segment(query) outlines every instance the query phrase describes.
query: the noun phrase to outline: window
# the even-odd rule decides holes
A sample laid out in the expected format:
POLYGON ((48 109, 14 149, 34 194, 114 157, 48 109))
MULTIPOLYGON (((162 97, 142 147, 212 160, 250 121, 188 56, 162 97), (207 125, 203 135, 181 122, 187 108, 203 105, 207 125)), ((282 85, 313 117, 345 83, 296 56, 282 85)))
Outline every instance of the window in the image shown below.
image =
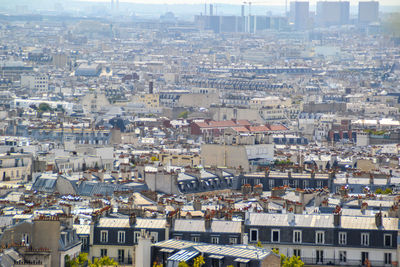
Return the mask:
POLYGON ((231 237, 233 238, 229 238, 229 244, 237 244, 237 238, 235 237, 231 237))
POLYGON ((250 229, 250 242, 257 242, 258 240, 258 229, 250 229))
POLYGON ((134 243, 138 243, 139 238, 140 236, 140 232, 136 231, 135 233, 134 231, 134 243))
POLYGON ((103 257, 107 256, 107 249, 100 249, 100 256, 103 257))
POLYGON ((339 260, 342 264, 343 263, 347 262, 347 252, 345 251, 339 251, 339 260))
POLYGON ((200 242, 200 236, 192 236, 192 241, 195 242, 200 242))
POLYGON ((369 233, 362 233, 361 236, 361 245, 365 246, 369 246, 369 233))
POLYGON ((323 263, 324 257, 324 251, 322 250, 317 250, 316 253, 316 262, 317 264, 322 263, 323 263))
POLYGON ((309 186, 309 181, 307 180, 303 180, 303 188, 308 188, 309 186))
POLYGON ((392 264, 392 254, 390 253, 384 253, 384 263, 387 264, 392 264))
POLYGON ((299 230, 295 230, 293 234, 293 243, 301 243, 302 241, 302 232, 299 230))
POLYGON ((322 185, 322 181, 317 181, 316 185, 317 183, 317 188, 322 188, 323 186, 322 185))
POLYGON ((81 238, 82 244, 82 248, 86 249, 88 246, 88 237, 83 237, 81 238))
POLYGON ((316 234, 316 244, 324 244, 324 232, 322 231, 317 231, 316 234))
POLYGON ((119 249, 118 252, 118 261, 119 263, 123 263, 124 261, 124 251, 125 253, 124 249, 119 249))
POLYGON ((339 232, 339 236, 338 241, 339 241, 339 245, 346 245, 347 243, 347 233, 345 232, 339 232))
POLYGON ((301 250, 299 249, 293 249, 293 255, 297 257, 301 257, 301 250))
POLYGON ((242 185, 248 184, 248 179, 247 178, 243 178, 242 181, 242 185))
POLYGON ((272 230, 271 233, 271 242, 279 242, 280 240, 280 231, 278 230, 272 230))
POLYGON ((288 186, 289 184, 289 180, 283 180, 283 184, 284 186, 288 186))
POLYGON ((211 238, 211 243, 214 244, 219 244, 219 237, 213 236, 211 238))
POLYGON ((384 246, 388 247, 392 246, 392 235, 390 234, 384 234, 384 246))
POLYGON ((367 262, 365 261, 369 259, 369 253, 367 252, 361 252, 361 258, 362 264, 364 264, 367 262))
POLYGON ((23 238, 24 245, 25 244, 30 244, 29 234, 28 233, 24 233, 22 238, 23 238))
POLYGON ((274 180, 273 179, 269 179, 269 187, 271 190, 274 186, 274 180))
POLYGON ((118 243, 125 243, 125 231, 118 231, 118 243))
POLYGON ((100 242, 104 243, 108 242, 108 231, 104 230, 100 232, 101 236, 100 242))
POLYGON ((182 240, 182 236, 178 235, 176 237, 175 235, 175 240, 182 240))
POLYGON ((254 185, 256 185, 260 184, 260 179, 255 179, 255 181, 254 185))

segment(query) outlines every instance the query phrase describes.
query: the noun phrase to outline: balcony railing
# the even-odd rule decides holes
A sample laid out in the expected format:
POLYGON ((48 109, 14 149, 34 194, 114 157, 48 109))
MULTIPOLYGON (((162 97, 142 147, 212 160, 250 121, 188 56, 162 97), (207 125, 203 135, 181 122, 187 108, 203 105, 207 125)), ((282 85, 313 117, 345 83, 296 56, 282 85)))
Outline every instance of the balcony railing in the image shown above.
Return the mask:
MULTIPOLYGON (((309 258, 301 257, 301 260, 307 265, 329 265, 356 266, 368 266, 364 263, 364 265, 361 260, 354 260, 346 259, 345 261, 337 258, 336 259, 328 258, 323 258, 323 260, 317 261, 317 258, 309 258)), ((389 264, 385 264, 385 262, 383 261, 369 260, 370 266, 377 267, 387 267, 394 266, 396 265, 389 264)))
POLYGON ((120 265, 131 265, 133 264, 133 260, 132 257, 119 258, 117 257, 109 257, 112 259, 120 265))

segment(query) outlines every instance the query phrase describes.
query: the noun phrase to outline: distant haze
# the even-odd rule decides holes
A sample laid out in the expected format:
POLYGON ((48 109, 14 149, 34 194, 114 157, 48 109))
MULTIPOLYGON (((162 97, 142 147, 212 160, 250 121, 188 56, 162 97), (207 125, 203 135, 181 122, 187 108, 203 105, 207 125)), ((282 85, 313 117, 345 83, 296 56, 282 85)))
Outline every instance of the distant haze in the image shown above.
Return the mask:
MULTIPOLYGON (((120 0, 120 2, 140 3, 151 4, 202 4, 206 3, 208 4, 213 3, 236 4, 241 4, 245 1, 239 0, 218 0, 214 1, 208 0, 120 0)), ((269 0, 259 1, 255 0, 252 5, 285 5, 285 0, 269 0)), ((382 5, 400 5, 400 0, 381 0, 377 1, 382 5)), ((111 2, 111 0, 81 0, 79 1, 102 2, 111 2)), ((360 0, 350 0, 351 5, 357 5, 360 0)), ((310 4, 314 4, 318 1, 314 0, 309 2, 310 4)), ((288 0, 288 3, 292 1, 288 0)))

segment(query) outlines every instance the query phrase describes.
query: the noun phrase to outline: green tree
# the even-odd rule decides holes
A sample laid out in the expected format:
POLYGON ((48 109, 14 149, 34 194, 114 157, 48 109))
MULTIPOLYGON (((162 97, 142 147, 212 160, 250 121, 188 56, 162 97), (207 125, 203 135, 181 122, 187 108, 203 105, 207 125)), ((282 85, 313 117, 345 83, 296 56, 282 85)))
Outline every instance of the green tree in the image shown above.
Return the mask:
POLYGON ((375 192, 377 194, 382 194, 383 192, 384 191, 380 188, 377 188, 375 192))
POLYGON ((115 259, 112 259, 107 256, 100 258, 95 258, 93 262, 93 263, 89 261, 89 262, 88 266, 91 267, 110 266, 118 266, 118 263, 113 260, 115 259))
POLYGON ((179 261, 178 267, 190 267, 185 261, 181 261, 180 263, 179 261))
POLYGON ((65 258, 66 259, 65 264, 66 267, 81 267, 86 266, 86 263, 88 263, 88 254, 86 253, 80 253, 76 258, 70 259, 70 258, 67 254, 65 258))
POLYGON ((205 264, 204 257, 201 255, 197 257, 194 260, 194 262, 193 267, 200 267, 204 265, 205 264))
POLYGON ((296 256, 291 256, 293 257, 286 257, 282 265, 280 266, 285 267, 302 267, 304 266, 304 262, 301 261, 300 257, 296 256))
POLYGON ((178 118, 181 118, 186 119, 188 116, 188 111, 185 111, 181 112, 178 116, 178 118))
POLYGON ((277 249, 272 249, 273 253, 280 255, 280 265, 283 267, 302 267, 304 266, 304 262, 302 261, 300 257, 296 256, 288 257, 283 254, 279 253, 279 250, 277 249))
POLYGON ((382 193, 387 194, 392 194, 392 190, 390 188, 386 188, 384 192, 382 193))
POLYGON ((39 112, 48 112, 52 111, 52 109, 49 104, 45 103, 40 103, 38 109, 39 112))

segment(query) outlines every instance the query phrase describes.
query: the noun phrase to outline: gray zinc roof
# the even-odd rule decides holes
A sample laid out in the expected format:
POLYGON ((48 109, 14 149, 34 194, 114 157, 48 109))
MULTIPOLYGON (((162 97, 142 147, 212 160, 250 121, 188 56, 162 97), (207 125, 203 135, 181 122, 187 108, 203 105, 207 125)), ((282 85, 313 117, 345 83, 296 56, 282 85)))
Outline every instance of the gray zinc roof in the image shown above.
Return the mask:
MULTIPOLYGON (((204 220, 183 219, 175 220, 174 230, 182 232, 206 232, 204 220)), ((212 221, 211 228, 211 232, 218 233, 241 233, 241 223, 242 222, 238 221, 213 220, 212 221)))

